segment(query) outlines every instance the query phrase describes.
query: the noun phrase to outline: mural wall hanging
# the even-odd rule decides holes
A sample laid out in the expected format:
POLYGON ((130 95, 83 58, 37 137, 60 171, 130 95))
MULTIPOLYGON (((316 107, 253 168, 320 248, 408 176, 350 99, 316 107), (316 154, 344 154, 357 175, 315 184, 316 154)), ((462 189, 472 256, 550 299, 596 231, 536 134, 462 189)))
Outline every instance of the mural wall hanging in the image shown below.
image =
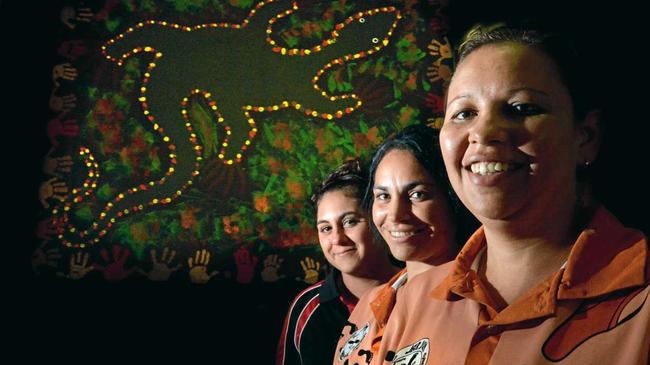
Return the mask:
POLYGON ((411 123, 426 123, 439 127, 445 88, 451 76, 451 47, 447 38, 446 1, 381 1, 199 0, 110 0, 90 2, 65 2, 61 7, 57 54, 60 61, 52 69, 51 119, 46 126, 52 148, 43 161, 44 179, 38 193, 43 209, 36 233, 42 243, 32 255, 33 270, 39 275, 60 276, 75 280, 93 276, 112 282, 136 277, 159 282, 174 279, 202 285, 217 278, 243 284, 296 279, 310 285, 323 276, 327 268, 316 239, 313 209, 308 201, 313 185, 348 157, 367 158, 383 139, 411 123))

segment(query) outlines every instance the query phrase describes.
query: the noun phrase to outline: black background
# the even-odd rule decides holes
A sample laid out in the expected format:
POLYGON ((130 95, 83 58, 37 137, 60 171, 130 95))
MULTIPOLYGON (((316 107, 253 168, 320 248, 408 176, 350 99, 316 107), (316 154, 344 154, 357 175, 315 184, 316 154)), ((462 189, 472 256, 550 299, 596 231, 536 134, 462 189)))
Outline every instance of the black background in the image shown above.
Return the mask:
MULTIPOLYGON (((39 209, 37 189, 43 179, 40 165, 49 147, 45 126, 49 113, 47 108, 51 84, 51 67, 55 64, 56 36, 54 30, 59 28, 60 1, 5 1, 0 2, 3 52, 4 65, 3 86, 3 123, 7 132, 4 139, 6 197, 4 243, 8 246, 3 261, 5 268, 4 322, 11 324, 5 331, 10 334, 8 349, 27 361, 93 362, 98 361, 144 362, 165 361, 256 364, 272 363, 279 330, 288 302, 298 288, 291 285, 250 287, 223 283, 206 286, 183 284, 153 285, 149 283, 107 284, 103 282, 33 279, 28 258, 38 243, 33 234, 39 209)), ((595 186, 601 200, 627 225, 650 231, 646 212, 648 137, 647 56, 646 23, 639 5, 623 2, 575 4, 567 1, 458 1, 450 0, 451 38, 457 37, 461 30, 477 21, 534 16, 575 30, 579 38, 589 46, 590 58, 595 61, 593 86, 604 94, 606 102, 604 114, 607 120, 607 135, 595 169, 595 186)))

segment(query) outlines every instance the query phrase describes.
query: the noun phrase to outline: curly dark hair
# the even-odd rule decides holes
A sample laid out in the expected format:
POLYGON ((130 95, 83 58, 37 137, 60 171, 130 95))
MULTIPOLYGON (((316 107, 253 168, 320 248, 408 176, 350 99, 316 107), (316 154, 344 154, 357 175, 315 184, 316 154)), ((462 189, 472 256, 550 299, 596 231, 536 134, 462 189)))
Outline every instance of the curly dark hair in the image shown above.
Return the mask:
POLYGON ((317 206, 325 193, 332 191, 343 190, 349 196, 357 199, 361 201, 368 182, 367 175, 361 165, 360 159, 351 159, 338 166, 315 190, 310 200, 317 206))

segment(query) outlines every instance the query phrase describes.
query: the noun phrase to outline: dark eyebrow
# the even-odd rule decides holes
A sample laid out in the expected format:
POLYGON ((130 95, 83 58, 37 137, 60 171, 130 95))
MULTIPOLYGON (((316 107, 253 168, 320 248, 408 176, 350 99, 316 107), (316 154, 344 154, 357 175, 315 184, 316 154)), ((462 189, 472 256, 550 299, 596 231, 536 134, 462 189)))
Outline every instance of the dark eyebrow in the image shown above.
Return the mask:
MULTIPOLYGON (((511 89, 508 91, 512 94, 522 91, 526 91, 541 95, 547 97, 549 96, 549 94, 541 90, 536 89, 527 87, 522 87, 518 88, 511 89)), ((472 96, 469 94, 462 94, 450 100, 448 100, 446 104, 447 106, 459 99, 469 98, 472 96)))
POLYGON ((415 181, 417 182, 413 182, 406 185, 406 190, 410 190, 420 185, 431 186, 431 187, 435 186, 435 184, 431 182, 421 181, 415 181))
MULTIPOLYGON (((347 211, 349 212, 345 212, 339 215, 338 218, 342 218, 348 215, 356 215, 359 213, 355 211, 347 211)), ((317 222, 317 226, 318 225, 322 223, 329 223, 329 221, 325 220, 318 220, 317 222)))
POLYGON ((459 99, 468 98, 470 98, 470 94, 461 94, 463 95, 456 96, 456 97, 452 99, 447 101, 446 106, 447 106, 459 99))
MULTIPOLYGON (((405 186, 405 190, 410 190, 417 186, 421 185, 434 186, 436 185, 432 182, 424 181, 415 181, 410 183, 405 186)), ((376 186, 372 188, 374 189, 373 190, 389 191, 386 187, 382 186, 376 186)))

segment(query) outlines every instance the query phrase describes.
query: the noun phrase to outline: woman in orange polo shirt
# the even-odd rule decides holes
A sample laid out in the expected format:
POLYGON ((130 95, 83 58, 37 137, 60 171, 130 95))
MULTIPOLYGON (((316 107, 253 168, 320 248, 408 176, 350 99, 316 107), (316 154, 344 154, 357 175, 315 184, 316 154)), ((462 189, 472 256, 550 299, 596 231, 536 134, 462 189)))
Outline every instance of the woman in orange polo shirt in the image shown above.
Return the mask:
POLYGON ((650 318, 648 244, 643 232, 625 227, 609 212, 591 198, 585 177, 598 152, 601 132, 598 112, 588 98, 589 79, 582 77, 583 67, 566 37, 529 28, 515 28, 500 24, 490 27, 478 26, 470 31, 460 47, 457 67, 448 91, 445 119, 440 136, 442 151, 451 184, 461 200, 482 224, 447 269, 448 276, 439 284, 425 278, 410 286, 404 298, 406 310, 394 311, 392 320, 400 325, 387 327, 377 363, 396 364, 647 364, 650 345, 650 318))
POLYGON ((387 284, 372 290, 361 298, 342 333, 334 357, 334 364, 370 363, 380 345, 383 329, 387 324, 394 306, 400 305, 400 296, 406 283, 422 273, 451 260, 456 253, 457 227, 466 228, 464 224, 456 225, 458 210, 465 211, 458 203, 449 185, 438 143, 438 131, 423 125, 415 125, 406 128, 394 137, 385 141, 374 154, 369 171, 370 180, 365 197, 365 205, 371 213, 374 229, 388 245, 393 256, 404 263, 406 268, 392 278, 387 284))

